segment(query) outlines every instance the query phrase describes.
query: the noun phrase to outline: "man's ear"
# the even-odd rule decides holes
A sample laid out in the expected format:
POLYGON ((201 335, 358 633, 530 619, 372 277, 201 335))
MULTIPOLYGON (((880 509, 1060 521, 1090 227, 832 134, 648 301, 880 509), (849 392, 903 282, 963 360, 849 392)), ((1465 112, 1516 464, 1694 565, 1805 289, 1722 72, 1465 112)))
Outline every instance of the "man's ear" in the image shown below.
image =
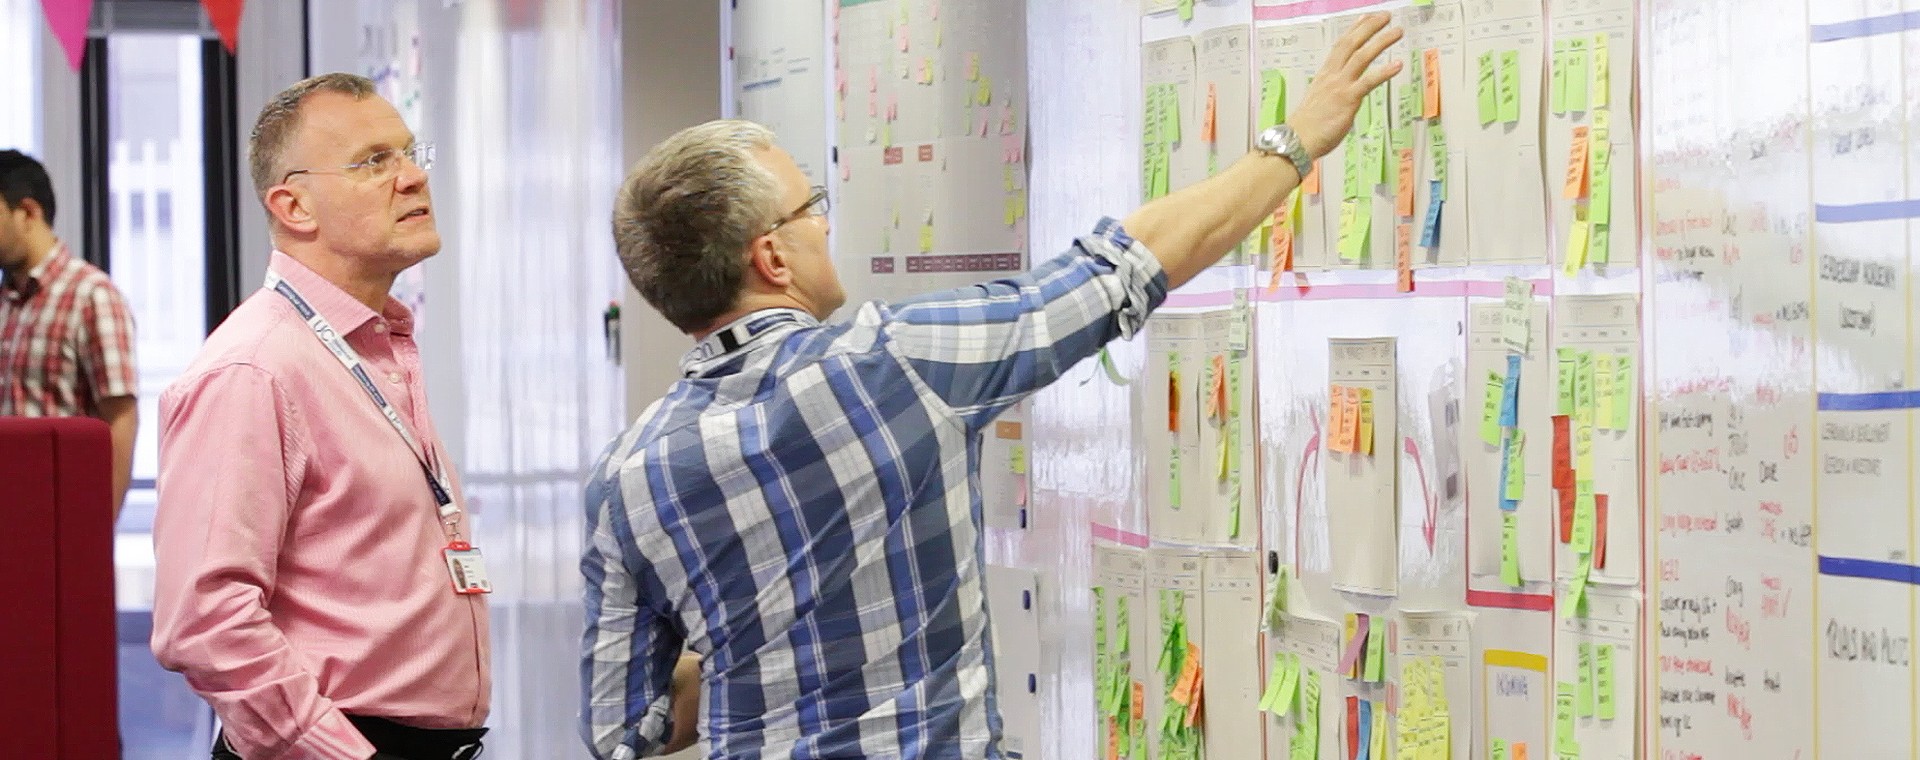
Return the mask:
POLYGON ((34 198, 23 198, 13 205, 13 209, 27 212, 28 220, 37 221, 52 226, 46 219, 44 207, 34 198))
POLYGON ((749 263, 752 270, 762 280, 773 287, 783 289, 792 285, 794 274, 785 252, 777 243, 773 234, 767 234, 754 239, 749 245, 749 263))
POLYGON ((317 228, 317 224, 303 194, 296 192, 287 185, 278 185, 268 190, 263 202, 270 215, 283 228, 295 233, 310 234, 317 228))

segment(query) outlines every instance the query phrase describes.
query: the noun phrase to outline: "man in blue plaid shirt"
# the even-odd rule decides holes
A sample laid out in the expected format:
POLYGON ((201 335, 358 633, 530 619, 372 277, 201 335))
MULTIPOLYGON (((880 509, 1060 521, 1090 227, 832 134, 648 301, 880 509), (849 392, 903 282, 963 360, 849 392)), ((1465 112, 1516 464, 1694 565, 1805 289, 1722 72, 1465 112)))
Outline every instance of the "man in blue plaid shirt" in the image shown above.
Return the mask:
POLYGON ((1106 219, 1068 250, 1018 277, 894 303, 868 303, 843 320, 822 322, 845 301, 827 251, 826 200, 764 128, 746 122, 714 122, 687 129, 654 148, 627 177, 616 202, 614 228, 618 251, 634 285, 653 307, 700 342, 681 362, 684 377, 609 447, 587 488, 588 542, 582 561, 588 622, 582 657, 585 739, 600 759, 648 756, 691 743, 695 713, 711 759, 1001 758, 988 615, 981 579, 977 436, 997 415, 1114 339, 1132 335, 1167 295, 1243 240, 1301 182, 1301 167, 1329 151, 1348 130, 1365 95, 1399 68, 1371 65, 1401 34, 1375 13, 1341 38, 1284 131, 1263 133, 1261 148, 1214 177, 1144 206, 1121 223, 1106 219), (686 649, 696 653, 705 696, 696 714, 690 688, 673 677, 686 649))

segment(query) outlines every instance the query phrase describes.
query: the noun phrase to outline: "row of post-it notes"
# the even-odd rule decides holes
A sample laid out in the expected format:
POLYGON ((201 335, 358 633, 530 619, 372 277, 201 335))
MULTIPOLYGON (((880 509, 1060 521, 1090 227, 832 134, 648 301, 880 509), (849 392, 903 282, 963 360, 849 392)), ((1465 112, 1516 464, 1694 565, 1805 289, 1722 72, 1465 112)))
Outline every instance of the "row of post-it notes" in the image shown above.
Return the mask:
POLYGON ((1509 742, 1503 739, 1496 738, 1491 739, 1490 754, 1491 760, 1528 760, 1528 745, 1524 742, 1509 742))
POLYGON ((1561 346, 1557 351, 1557 393, 1556 414, 1568 416, 1581 423, 1602 430, 1625 432, 1630 429, 1632 415, 1636 407, 1634 392, 1634 360, 1630 354, 1604 352, 1596 353, 1561 346))
POLYGON ((1258 709, 1284 718, 1291 714, 1295 706, 1302 674, 1302 662, 1297 654, 1277 650, 1269 673, 1267 686, 1258 705, 1258 709))
POLYGON ((1334 385, 1330 387, 1329 434, 1329 450, 1337 452, 1372 455, 1374 444, 1374 413, 1372 389, 1363 387, 1334 385))
POLYGON ((1611 85, 1610 69, 1611 39, 1607 33, 1601 33, 1591 37, 1581 36, 1556 40, 1554 44, 1550 101, 1554 113, 1579 112, 1609 106, 1611 85))
POLYGON ((1389 626, 1386 620, 1376 620, 1370 615, 1363 613, 1348 613, 1346 619, 1346 630, 1347 640, 1338 668, 1342 676, 1349 679, 1380 683, 1385 680, 1387 641, 1389 634, 1389 626))
POLYGON ((1519 62, 1519 51, 1515 49, 1482 52, 1478 59, 1478 114, 1480 123, 1484 126, 1499 122, 1511 125, 1519 121, 1521 110, 1522 73, 1519 62))
POLYGON ((1420 759, 1447 757, 1452 745, 1450 707, 1446 692, 1444 666, 1438 656, 1415 656, 1403 658, 1399 697, 1398 728, 1400 756, 1420 759))

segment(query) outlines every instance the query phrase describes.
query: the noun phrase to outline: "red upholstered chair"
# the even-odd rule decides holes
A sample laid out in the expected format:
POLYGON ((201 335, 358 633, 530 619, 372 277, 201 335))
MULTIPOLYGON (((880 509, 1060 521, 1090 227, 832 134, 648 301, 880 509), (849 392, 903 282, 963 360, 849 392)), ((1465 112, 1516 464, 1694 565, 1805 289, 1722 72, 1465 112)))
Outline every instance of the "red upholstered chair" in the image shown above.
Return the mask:
POLYGON ((8 716, 3 755, 24 758, 118 758, 117 688, 110 433, 106 423, 92 418, 0 418, 0 533, 0 579, 8 608, 0 617, 0 713, 8 716))

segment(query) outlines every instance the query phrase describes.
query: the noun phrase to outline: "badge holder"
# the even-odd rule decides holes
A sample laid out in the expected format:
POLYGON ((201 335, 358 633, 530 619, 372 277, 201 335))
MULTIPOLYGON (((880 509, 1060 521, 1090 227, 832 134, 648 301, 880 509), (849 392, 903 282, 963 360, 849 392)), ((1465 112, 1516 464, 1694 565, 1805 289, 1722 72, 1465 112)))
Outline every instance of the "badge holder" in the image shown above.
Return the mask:
POLYGON ((490 594, 492 590, 480 551, 465 541, 453 541, 443 551, 455 592, 462 595, 490 594))

